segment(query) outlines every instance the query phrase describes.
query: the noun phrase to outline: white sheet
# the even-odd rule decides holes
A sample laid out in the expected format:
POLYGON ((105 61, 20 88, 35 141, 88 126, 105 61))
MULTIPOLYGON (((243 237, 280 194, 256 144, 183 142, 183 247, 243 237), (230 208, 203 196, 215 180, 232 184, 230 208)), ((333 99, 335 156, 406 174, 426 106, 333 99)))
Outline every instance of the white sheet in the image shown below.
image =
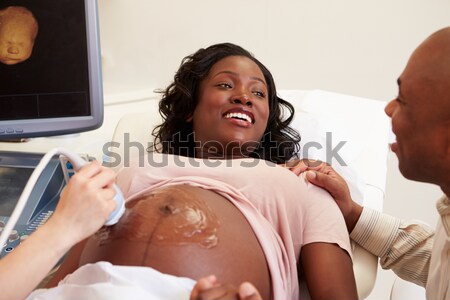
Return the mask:
POLYGON ((142 300, 159 300, 163 299, 180 300, 188 300, 191 291, 195 283, 192 279, 173 276, 165 274, 148 267, 124 266, 116 266, 106 262, 97 262, 99 263, 85 265, 80 268, 60 282, 57 287, 50 289, 40 289, 33 292, 27 299, 28 300, 104 300, 121 300, 125 299, 142 300))

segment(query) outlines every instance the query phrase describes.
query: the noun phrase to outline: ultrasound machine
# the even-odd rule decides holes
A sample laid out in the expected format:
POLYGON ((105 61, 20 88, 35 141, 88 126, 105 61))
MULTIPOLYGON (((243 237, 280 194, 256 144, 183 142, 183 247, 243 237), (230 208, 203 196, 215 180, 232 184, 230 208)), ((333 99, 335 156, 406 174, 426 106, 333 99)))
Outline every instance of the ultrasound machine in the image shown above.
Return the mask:
MULTIPOLYGON (((15 23, 7 30, 0 29, 0 48, 4 45, 2 39, 8 39, 12 34, 7 32, 16 30, 15 35, 20 37, 28 47, 27 49, 10 41, 7 49, 0 49, 0 78, 0 140, 4 143, 22 143, 31 138, 72 134, 95 129, 101 126, 103 121, 103 100, 100 55, 97 1, 91 0, 19 0, 11 1, 7 0, 0 3, 0 11, 5 15, 9 14, 15 23), (22 15, 27 15, 27 20, 20 20, 22 15)), ((5 151, 0 148, 0 259, 12 251, 51 216, 58 202, 61 191, 75 171, 86 161, 93 159, 86 154, 82 159, 68 150, 58 148, 49 153, 5 151)), ((116 216, 123 212, 123 201, 118 190, 117 203, 116 216)), ((111 223, 117 222, 118 218, 110 216, 111 223)))

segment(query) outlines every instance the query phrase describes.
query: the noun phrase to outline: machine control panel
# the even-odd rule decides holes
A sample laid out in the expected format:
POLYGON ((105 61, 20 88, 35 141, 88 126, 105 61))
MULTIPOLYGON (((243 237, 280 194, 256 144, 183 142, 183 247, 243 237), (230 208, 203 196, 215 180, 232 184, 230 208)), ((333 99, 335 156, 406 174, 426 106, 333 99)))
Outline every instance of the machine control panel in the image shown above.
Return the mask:
MULTIPOLYGON (((63 188, 74 172, 73 168, 66 158, 55 155, 45 168, 35 186, 23 211, 14 228, 11 232, 7 241, 4 245, 0 245, 0 258, 13 251, 19 244, 27 239, 34 231, 45 223, 50 218, 54 211, 59 200, 60 194, 63 188)), ((40 161, 44 154, 0 151, 0 233, 2 232, 10 217, 24 188, 34 169, 40 161)))

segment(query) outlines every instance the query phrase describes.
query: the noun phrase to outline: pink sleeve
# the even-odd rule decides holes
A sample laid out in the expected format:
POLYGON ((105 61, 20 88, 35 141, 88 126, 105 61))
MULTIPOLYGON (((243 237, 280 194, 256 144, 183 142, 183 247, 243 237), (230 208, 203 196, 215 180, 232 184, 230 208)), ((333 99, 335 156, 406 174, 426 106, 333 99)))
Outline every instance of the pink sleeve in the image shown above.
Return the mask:
POLYGON ((345 221, 339 208, 334 200, 328 192, 312 184, 307 183, 307 194, 304 200, 303 210, 303 245, 316 242, 324 242, 337 244, 351 255, 351 248, 349 236, 346 226, 345 221))

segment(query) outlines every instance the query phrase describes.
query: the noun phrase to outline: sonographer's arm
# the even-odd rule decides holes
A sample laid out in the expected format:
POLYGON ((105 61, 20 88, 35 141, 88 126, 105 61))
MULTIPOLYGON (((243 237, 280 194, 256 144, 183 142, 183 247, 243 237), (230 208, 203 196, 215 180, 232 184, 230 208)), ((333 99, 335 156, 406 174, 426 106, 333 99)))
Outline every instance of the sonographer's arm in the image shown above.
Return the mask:
POLYGON ((12 252, 0 261, 0 300, 6 299, 10 300, 26 298, 32 291, 45 277, 63 255, 75 244, 94 233, 106 222, 110 213, 115 209, 116 205, 113 199, 116 192, 112 186, 115 179, 115 173, 108 169, 101 167, 97 161, 84 166, 81 170, 74 175, 62 192, 59 203, 52 217, 12 252))

